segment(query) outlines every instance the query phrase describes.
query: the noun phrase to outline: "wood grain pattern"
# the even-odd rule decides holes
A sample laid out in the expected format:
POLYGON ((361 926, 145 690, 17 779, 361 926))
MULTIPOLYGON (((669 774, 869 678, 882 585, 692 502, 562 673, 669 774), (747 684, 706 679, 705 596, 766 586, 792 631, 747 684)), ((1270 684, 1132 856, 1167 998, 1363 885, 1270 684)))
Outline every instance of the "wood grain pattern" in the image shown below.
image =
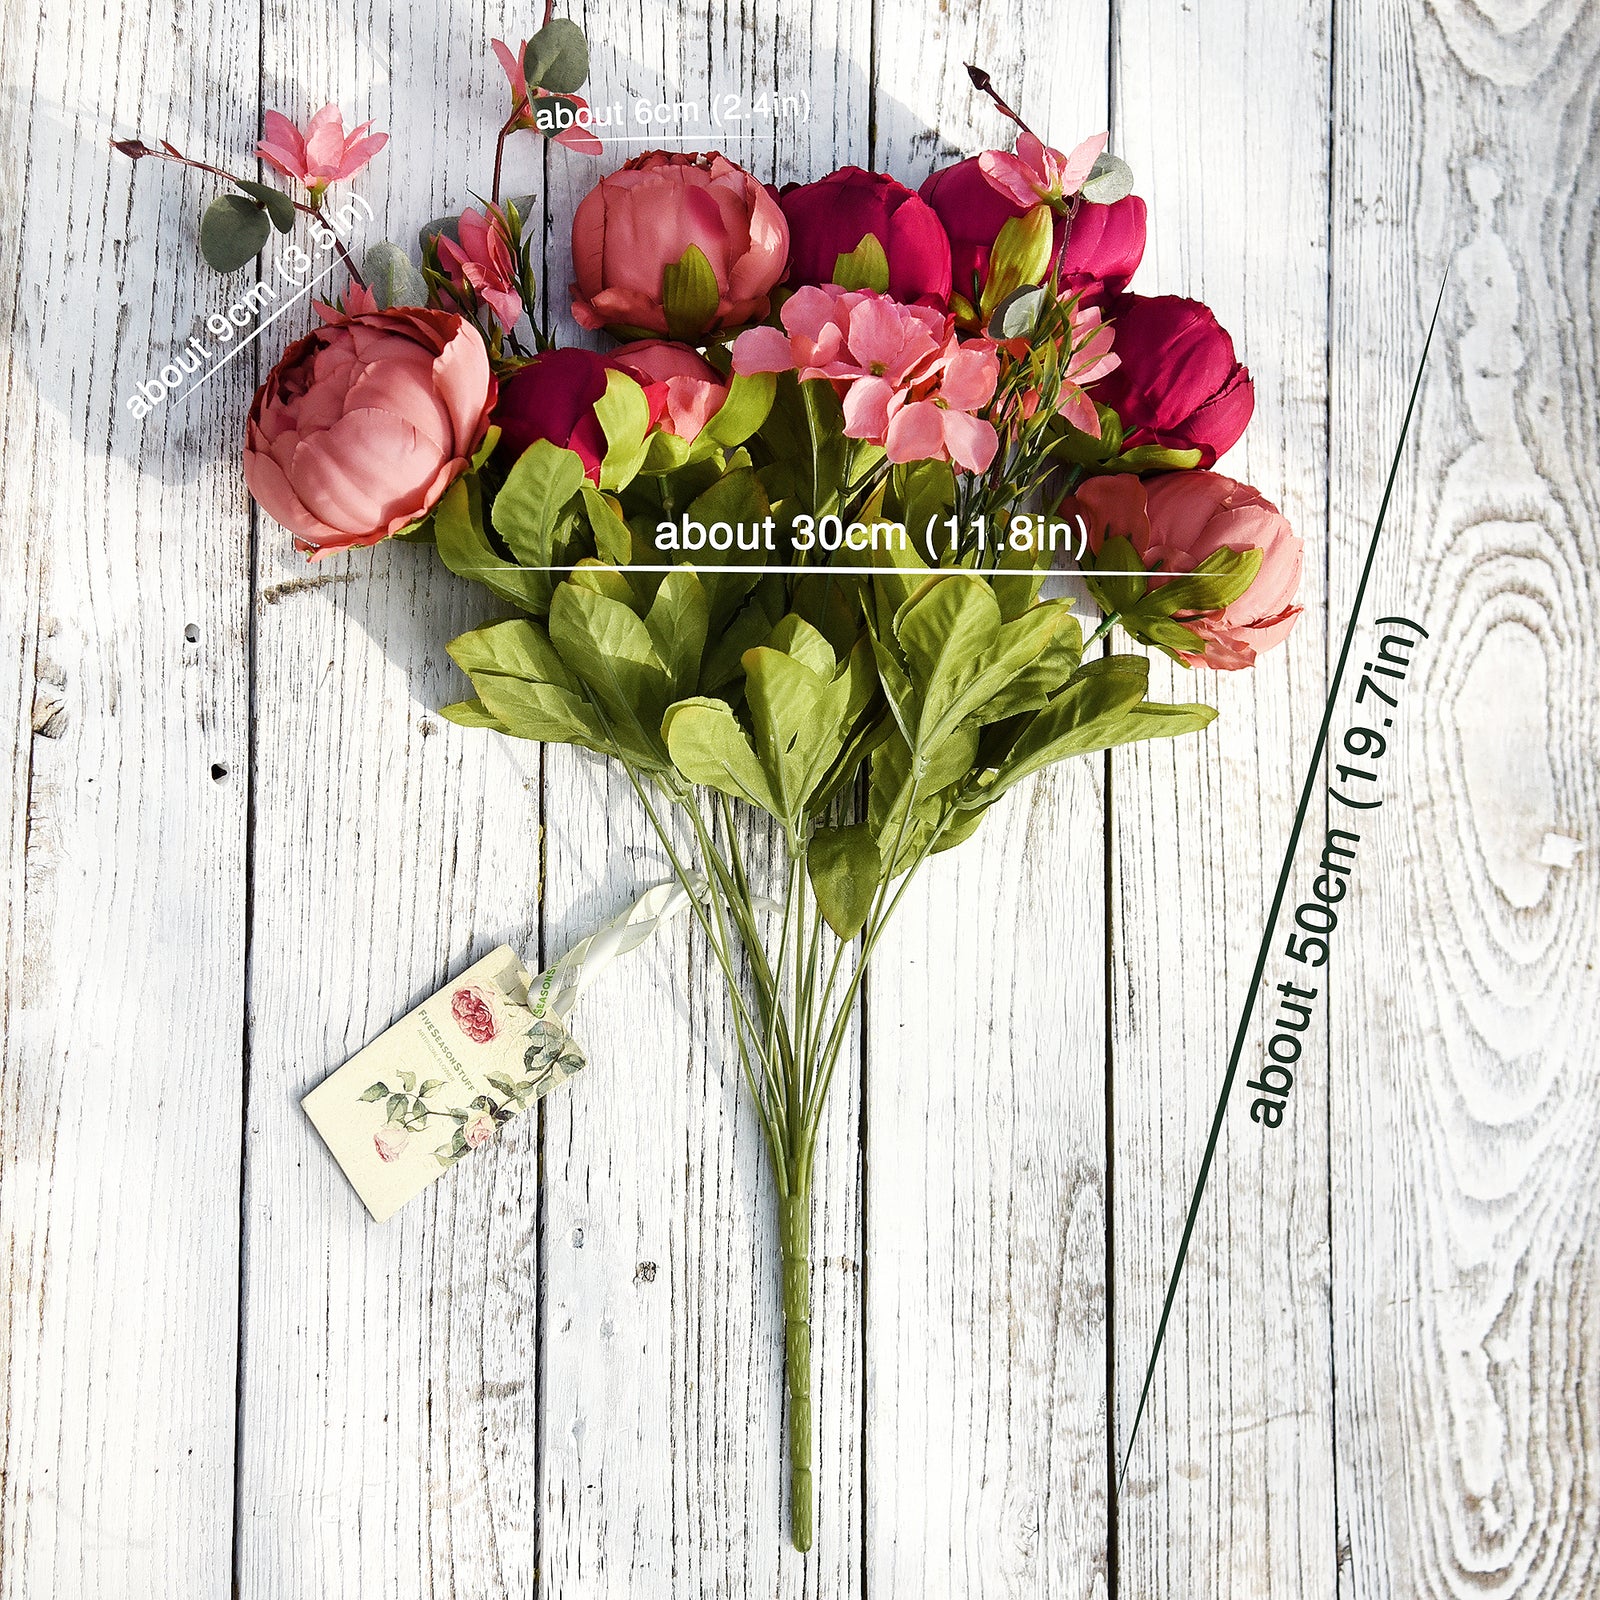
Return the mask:
POLYGON ((90 28, 73 6, 5 8, 4 241, 0 246, 0 394, 4 394, 0 599, 7 723, 16 730, 5 783, 4 1052, 0 1064, 0 1381, 5 1393, 5 1442, 0 1474, 0 1593, 12 1600, 88 1595, 226 1596, 231 1542, 245 830, 247 524, 234 451, 246 398, 237 392, 133 422, 123 400, 226 293, 193 258, 191 196, 111 155, 106 139, 160 115, 176 138, 204 149, 242 137, 254 116, 253 97, 220 91, 209 72, 215 50, 254 55, 255 17, 201 4, 178 32, 158 9, 111 4, 90 28))
POLYGON ((1594 634, 1597 457, 1595 214, 1600 31, 1591 7, 1470 7, 1446 0, 1426 8, 1367 3, 1339 10, 1336 116, 1345 138, 1333 185, 1342 293, 1334 308, 1333 603, 1350 595, 1361 538, 1355 508, 1374 497, 1406 382, 1447 256, 1454 256, 1440 338, 1398 507, 1400 540, 1381 565, 1370 615, 1406 614, 1425 626, 1382 780, 1386 802, 1363 829, 1361 882, 1340 936, 1333 1071, 1335 1300, 1341 1595, 1557 1597, 1600 1595, 1600 1499, 1595 1478, 1600 1382, 1593 1357, 1600 1304, 1600 1209, 1593 1180, 1600 1092, 1591 1061, 1600 898, 1594 705, 1600 670, 1594 634), (1570 868, 1541 861, 1547 831, 1584 843, 1570 868))
MULTIPOLYGON (((388 546, 308 567, 270 523, 262 521, 256 563, 256 790, 239 1475, 239 1595, 269 1600, 289 1595, 484 1597, 529 1592, 535 1568, 537 1137, 528 1118, 381 1228, 372 1224, 297 1105, 304 1091, 456 971, 503 940, 525 950, 536 944, 540 804, 537 750, 483 739, 435 715, 461 688, 444 643, 493 610, 419 546, 388 546)), ((304 109, 333 98, 391 131, 394 141, 357 183, 398 238, 453 205, 489 170, 502 82, 481 21, 398 7, 364 13, 272 12, 265 27, 263 103, 304 109)))
MULTIPOLYGON (((1301 621, 1288 644, 1251 673, 1213 674, 1157 663, 1151 694, 1214 703, 1222 714, 1202 738, 1135 747, 1111 757, 1116 864, 1113 955, 1118 1445, 1124 1452, 1170 1272, 1324 698, 1324 609, 1329 6, 1246 4, 1200 13, 1164 0, 1118 6, 1117 135, 1150 204, 1150 243, 1136 288, 1203 299, 1230 331, 1256 382, 1256 418, 1218 470, 1262 488, 1308 542, 1301 621)), ((1330 1596, 1334 1580, 1328 1277, 1326 1033, 1309 1040, 1284 1126, 1269 1132, 1248 1116, 1276 995, 1261 1002, 1146 1415, 1124 1485, 1119 1546, 1121 1587, 1126 1594, 1330 1596)))
MULTIPOLYGON (((1107 1594, 1104 888, 1103 796, 1098 762, 1075 762, 1010 797, 959 852, 937 858, 903 905, 869 982, 867 1131, 867 1580, 869 1593, 1084 1598, 1107 1594)), ((1067 146, 1106 125, 1108 9, 1029 7, 1021 18, 978 5, 949 5, 929 27, 880 32, 877 166, 913 183, 962 152, 1010 142, 1006 122, 970 85, 962 64, 977 61, 1041 134, 1067 146)))

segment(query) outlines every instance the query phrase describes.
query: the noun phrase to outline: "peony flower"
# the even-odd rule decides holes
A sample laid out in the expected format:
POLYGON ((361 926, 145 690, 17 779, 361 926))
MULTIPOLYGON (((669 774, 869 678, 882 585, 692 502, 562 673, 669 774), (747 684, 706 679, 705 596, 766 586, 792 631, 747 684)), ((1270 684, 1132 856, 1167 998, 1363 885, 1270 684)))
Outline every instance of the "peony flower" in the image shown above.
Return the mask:
POLYGON ((522 316, 523 304, 517 289, 517 264, 511 248, 509 224, 500 207, 489 205, 485 214, 467 208, 458 221, 459 243, 442 232, 435 237, 441 265, 459 290, 476 294, 487 305, 505 330, 510 331, 522 316))
POLYGON ((757 320, 768 314, 770 292, 786 269, 789 244, 788 225, 776 201, 756 179, 721 155, 654 151, 635 158, 601 181, 581 202, 573 220, 573 315, 584 328, 617 327, 688 337, 757 320), (665 270, 683 261, 692 248, 702 253, 713 278, 705 303, 677 307, 677 317, 668 317, 665 270))
MULTIPOLYGON (((491 47, 507 78, 512 92, 512 115, 507 131, 538 130, 536 101, 560 99, 576 113, 588 110, 587 101, 573 94, 557 96, 542 88, 535 88, 531 96, 526 82, 524 60, 526 41, 519 43, 514 49, 503 40, 491 40, 491 47)), ((554 141, 586 155, 597 156, 604 154, 602 142, 587 125, 576 124, 552 135, 554 141)))
POLYGON ((710 363, 688 346, 669 341, 653 340, 626 344, 612 351, 606 360, 646 385, 661 384, 665 386, 665 410, 660 423, 665 429, 691 444, 728 398, 728 384, 710 363))
POLYGON ((486 995, 475 986, 468 985, 456 990, 452 996, 451 1005, 452 1016, 463 1033, 475 1043, 488 1043, 494 1038, 497 1030, 493 1009, 486 995))
POLYGON ((896 300, 945 308, 951 291, 951 247, 940 220, 925 201, 891 177, 848 166, 815 183, 786 186, 778 197, 790 231, 790 263, 785 282, 797 286, 832 283, 839 255, 852 253, 870 233, 884 250, 889 270, 887 290, 896 300))
POLYGON ((1200 466, 1209 467, 1240 438, 1253 412, 1253 386, 1247 370, 1236 361, 1233 342, 1208 308, 1196 301, 1173 296, 1148 297, 1126 294, 1107 305, 1106 313, 1114 322, 1121 366, 1103 382, 1096 398, 1117 411, 1122 424, 1125 448, 1151 444, 1174 450, 1200 449, 1200 466))
POLYGON ((378 1131, 374 1136, 374 1145, 379 1158, 386 1163, 391 1163, 398 1159, 408 1144, 411 1136, 403 1127, 388 1125, 378 1131))
MULTIPOLYGON (((608 372, 621 364, 583 348, 547 350, 523 365, 503 381, 493 419, 502 429, 501 446, 513 460, 537 440, 546 440, 579 454, 588 477, 597 484, 608 443, 593 406, 606 393, 608 372)), ((646 383, 643 388, 650 407, 649 427, 657 427, 668 404, 666 384, 646 383)))
MULTIPOLYGON (((1096 304, 1125 289, 1142 259, 1145 242, 1146 207, 1141 198, 1131 195, 1108 206, 1082 200, 1071 217, 1056 213, 1051 265, 1059 270, 1062 288, 1078 294, 1084 304, 1096 304)), ((1003 225, 1041 203, 1037 194, 1023 200, 992 184, 982 168, 982 157, 973 157, 931 174, 919 192, 939 217, 951 241, 954 292, 976 305, 988 278, 990 254, 1003 225)))
POLYGON ((496 1130, 494 1121, 488 1114, 482 1114, 470 1120, 462 1126, 461 1132, 468 1148, 475 1149, 487 1143, 493 1137, 496 1130))
POLYGON ((461 317, 443 311, 399 307, 360 314, 314 331, 289 347, 256 394, 247 422, 244 468, 248 490, 268 513, 295 535, 296 546, 316 559, 334 550, 374 544, 425 517, 468 463, 485 434, 496 391, 482 337, 461 317))
POLYGON ((827 379, 843 401, 845 435, 883 446, 891 463, 947 458, 972 473, 987 470, 999 444, 993 424, 975 415, 994 395, 999 369, 997 350, 985 340, 959 341, 951 318, 926 307, 908 306, 872 291, 847 291, 833 284, 803 287, 786 301, 780 315, 784 330, 764 326, 745 331, 733 344, 733 366, 736 373, 796 371, 801 381, 827 379))
POLYGON ((363 169, 388 141, 388 134, 367 135, 371 122, 364 123, 345 135, 341 111, 331 102, 313 115, 303 135, 291 120, 274 110, 264 114, 265 137, 257 144, 257 155, 278 172, 305 185, 316 204, 330 183, 350 178, 363 169))
POLYGON ((1188 665, 1230 670, 1252 666, 1261 652, 1284 641, 1303 610, 1294 601, 1300 579, 1303 545, 1281 513, 1255 489, 1208 470, 1169 472, 1143 481, 1130 474, 1090 477, 1065 504, 1082 517, 1090 548, 1098 554, 1107 539, 1116 535, 1129 540, 1143 565, 1153 586, 1196 569, 1206 558, 1221 549, 1262 551, 1261 566, 1245 595, 1220 609, 1196 614, 1179 614, 1176 619, 1204 640, 1203 652, 1177 652, 1188 665))

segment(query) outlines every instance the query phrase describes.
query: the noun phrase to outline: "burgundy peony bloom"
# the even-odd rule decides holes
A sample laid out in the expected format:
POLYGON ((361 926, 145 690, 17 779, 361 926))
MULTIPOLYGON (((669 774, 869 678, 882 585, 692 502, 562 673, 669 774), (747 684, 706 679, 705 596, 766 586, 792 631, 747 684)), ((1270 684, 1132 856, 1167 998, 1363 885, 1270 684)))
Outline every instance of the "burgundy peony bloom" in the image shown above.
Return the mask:
POLYGON ((1175 450, 1200 449, 1202 467, 1209 467, 1238 441, 1253 412, 1253 386, 1247 370, 1237 362, 1232 340, 1207 307, 1196 301, 1173 296, 1146 297, 1126 293, 1105 308, 1115 330, 1115 346, 1122 364, 1097 387, 1095 400, 1116 410, 1123 426, 1125 448, 1151 444, 1175 450))
MULTIPOLYGON (((597 483, 608 442, 593 407, 606 393, 608 372, 616 368, 640 380, 627 363, 580 348, 563 348, 544 351, 503 381, 493 420, 502 430, 500 446, 513 460, 540 438, 579 454, 589 479, 597 483)), ((649 427, 657 427, 667 406, 668 392, 664 382, 642 383, 650 408, 649 427)))
MULTIPOLYGON (((1081 201, 1071 223, 1059 212, 1055 221, 1055 249, 1051 265, 1060 264, 1063 286, 1079 294, 1085 304, 1097 304, 1124 290, 1141 261, 1145 243, 1146 208, 1141 198, 1129 196, 1108 206, 1081 201)), ((972 157, 931 174, 918 191, 943 223, 951 244, 953 292, 975 303, 987 278, 990 253, 1004 223, 1032 209, 1026 203, 996 187, 984 173, 980 157, 972 157)))
POLYGON ((786 185, 778 199, 790 228, 790 262, 786 282, 793 287, 832 283, 838 257, 854 251, 870 233, 885 251, 889 269, 888 293, 900 302, 946 308, 951 290, 951 247, 943 225, 927 203, 893 178, 851 166, 814 183, 786 185))
POLYGON ((1301 575, 1303 544, 1281 513, 1252 487, 1213 472, 1196 470, 1161 474, 1143 481, 1131 474, 1095 476, 1082 483, 1063 508, 1082 516, 1090 547, 1097 555, 1108 537, 1127 538, 1155 585, 1193 570, 1220 549, 1262 551, 1262 563, 1249 588, 1240 598, 1217 610, 1177 618, 1204 641, 1203 653, 1178 652, 1189 666, 1231 670, 1253 666, 1259 654, 1287 639, 1303 609, 1294 603, 1301 575))
POLYGON ((243 470, 249 490, 262 507, 295 536, 296 547, 317 558, 334 550, 374 544, 431 512, 483 439, 496 389, 483 339, 462 317, 444 311, 397 307, 358 314, 323 327, 291 345, 257 392, 247 420, 243 470))

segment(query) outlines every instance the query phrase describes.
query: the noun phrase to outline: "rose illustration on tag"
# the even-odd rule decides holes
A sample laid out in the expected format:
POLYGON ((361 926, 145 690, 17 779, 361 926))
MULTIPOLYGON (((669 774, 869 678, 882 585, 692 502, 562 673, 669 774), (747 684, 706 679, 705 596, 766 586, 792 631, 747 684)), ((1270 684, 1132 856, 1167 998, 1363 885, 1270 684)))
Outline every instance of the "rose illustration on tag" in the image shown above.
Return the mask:
POLYGON ((481 989, 470 985, 456 989, 451 999, 451 1014, 464 1034, 476 1043, 483 1044, 493 1041, 497 1031, 496 1019, 489 999, 481 989))
POLYGON ((410 1140, 410 1134, 402 1127, 386 1125, 375 1134, 373 1141, 379 1158, 386 1163, 391 1163, 397 1160, 410 1140))

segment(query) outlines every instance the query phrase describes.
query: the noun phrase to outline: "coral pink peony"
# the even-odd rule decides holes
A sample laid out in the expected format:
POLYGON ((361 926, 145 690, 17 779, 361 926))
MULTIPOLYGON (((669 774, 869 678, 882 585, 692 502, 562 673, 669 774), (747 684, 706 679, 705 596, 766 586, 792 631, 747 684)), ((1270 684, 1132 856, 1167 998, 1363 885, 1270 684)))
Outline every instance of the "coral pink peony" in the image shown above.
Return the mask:
MULTIPOLYGON (((530 97, 523 64, 526 41, 519 43, 514 49, 503 40, 491 40, 491 47, 506 76, 512 92, 512 113, 509 130, 537 130, 537 107, 540 100, 561 101, 577 115, 588 110, 587 102, 574 94, 556 96, 547 90, 536 87, 530 97)), ((551 135, 554 141, 586 155, 598 156, 603 154, 602 141, 580 120, 573 126, 551 135)))
POLYGON ((1232 339, 1201 302, 1173 296, 1147 297, 1127 294, 1106 305, 1106 314, 1113 320, 1120 366, 1097 390, 1097 400, 1116 409, 1123 427, 1125 447, 1153 444, 1175 450, 1199 449, 1201 467, 1209 467, 1239 440, 1253 412, 1253 386, 1247 370, 1237 362, 1232 339))
POLYGON ((523 303, 517 288, 517 264, 511 248, 508 221, 499 207, 490 204, 482 214, 470 208, 463 212, 458 222, 459 243, 442 232, 436 236, 440 264, 463 295, 470 292, 487 305, 505 330, 510 331, 522 316, 523 303))
POLYGON ((296 547, 317 558, 331 551, 376 543, 417 521, 433 508, 484 438, 496 389, 482 338, 463 318, 441 311, 397 307, 354 316, 324 327, 291 345, 257 392, 247 421, 244 469, 248 489, 263 508, 295 536, 296 547))
POLYGON ((853 252, 870 233, 884 250, 888 265, 888 293, 900 301, 946 308, 951 288, 951 249, 941 221, 925 201, 891 177, 848 166, 814 183, 785 186, 778 199, 790 228, 790 263, 785 282, 795 286, 832 283, 839 256, 853 252))
POLYGON ((305 185, 316 200, 331 183, 348 179, 363 169, 388 141, 388 134, 367 135, 371 122, 364 123, 345 135, 341 111, 331 102, 313 115, 303 135, 291 120, 276 111, 267 112, 264 119, 265 136, 257 145, 257 155, 277 171, 305 185))
POLYGON ((1300 579, 1303 545, 1281 513, 1254 488, 1207 470, 1171 472, 1142 481, 1131 474, 1088 478, 1065 505, 1083 518, 1090 548, 1098 553, 1109 536, 1128 538, 1145 568, 1159 568, 1150 579, 1152 585, 1193 570, 1219 549, 1262 551, 1262 565, 1246 594, 1219 610, 1178 616, 1177 620, 1203 638, 1204 653, 1178 653, 1187 664, 1229 670, 1252 666, 1260 653, 1284 641, 1303 610, 1294 601, 1300 579))
POLYGON ((789 245, 788 226, 776 201, 756 179, 721 155, 654 151, 635 158, 601 181, 581 202, 573 220, 573 315, 584 328, 616 327, 688 337, 757 320, 768 314, 770 292, 785 271, 789 245), (665 269, 682 262, 692 247, 702 252, 714 280, 715 301, 693 306, 671 327, 665 301, 665 269))
MULTIPOLYGON (((537 440, 546 440, 579 455, 591 480, 597 483, 608 442, 593 407, 606 393, 608 371, 623 364, 581 348, 563 348, 544 351, 503 380, 493 419, 502 431, 500 449, 513 460, 537 440)), ((650 408, 649 427, 658 426, 668 401, 666 384, 646 382, 643 389, 650 408)))
POLYGON ((740 335, 732 348, 735 373, 796 371, 801 381, 824 378, 833 384, 843 403, 846 436, 882 445, 892 463, 945 458, 972 472, 987 470, 999 444, 993 424, 975 415, 994 395, 999 369, 998 353, 986 340, 958 341, 951 318, 926 307, 908 306, 872 291, 847 291, 831 284, 802 288, 786 301, 781 314, 783 330, 759 326, 740 335))
POLYGON ((666 392, 663 428, 688 442, 692 442, 728 399, 728 383, 700 354, 690 347, 670 341, 656 340, 626 344, 610 352, 607 361, 645 384, 664 384, 666 392))

